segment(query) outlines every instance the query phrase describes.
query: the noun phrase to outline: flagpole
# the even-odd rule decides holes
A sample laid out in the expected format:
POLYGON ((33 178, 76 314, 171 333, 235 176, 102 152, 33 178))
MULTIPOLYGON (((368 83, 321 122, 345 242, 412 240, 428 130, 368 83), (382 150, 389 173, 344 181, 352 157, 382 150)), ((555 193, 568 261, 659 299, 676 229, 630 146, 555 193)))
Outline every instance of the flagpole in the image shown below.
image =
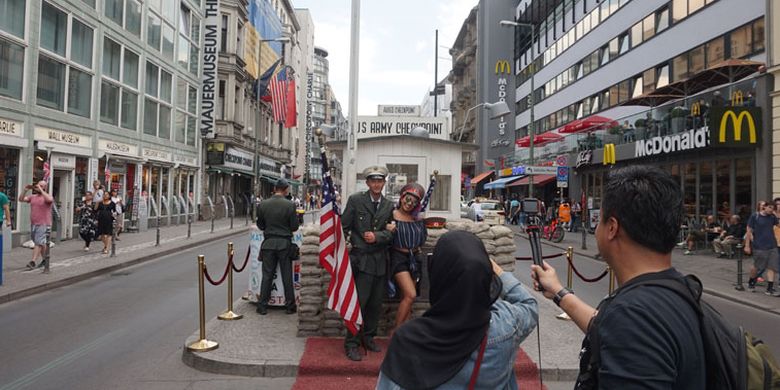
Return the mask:
POLYGON ((351 28, 350 51, 350 68, 349 91, 349 134, 347 142, 348 156, 342 178, 342 192, 347 199, 355 190, 357 175, 356 158, 358 143, 356 136, 357 131, 358 91, 359 57, 360 0, 352 0, 351 5, 351 28))

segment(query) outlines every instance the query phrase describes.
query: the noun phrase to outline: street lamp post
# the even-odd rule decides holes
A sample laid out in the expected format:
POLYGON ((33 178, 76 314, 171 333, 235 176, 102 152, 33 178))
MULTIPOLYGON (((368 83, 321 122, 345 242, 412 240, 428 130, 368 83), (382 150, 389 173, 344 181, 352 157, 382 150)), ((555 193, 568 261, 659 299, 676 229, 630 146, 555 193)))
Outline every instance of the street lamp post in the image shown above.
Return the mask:
MULTIPOLYGON (((534 95, 535 91, 534 82, 535 74, 534 63, 534 59, 532 55, 530 67, 531 69, 530 86, 531 92, 529 96, 530 120, 528 127, 529 139, 529 161, 528 165, 532 166, 534 162, 534 121, 534 95)), ((533 46, 536 39, 536 35, 535 28, 533 24, 517 22, 508 20, 502 20, 498 23, 502 26, 527 27, 531 29, 531 44, 532 52, 533 54, 533 46)), ((533 197, 533 175, 529 175, 529 197, 533 197)))
POLYGON ((506 102, 498 101, 500 102, 492 103, 484 102, 476 105, 472 107, 467 110, 463 123, 459 131, 458 142, 461 142, 463 131, 467 123, 470 112, 475 109, 481 107, 489 111, 489 115, 490 119, 496 119, 508 115, 510 111, 506 102))

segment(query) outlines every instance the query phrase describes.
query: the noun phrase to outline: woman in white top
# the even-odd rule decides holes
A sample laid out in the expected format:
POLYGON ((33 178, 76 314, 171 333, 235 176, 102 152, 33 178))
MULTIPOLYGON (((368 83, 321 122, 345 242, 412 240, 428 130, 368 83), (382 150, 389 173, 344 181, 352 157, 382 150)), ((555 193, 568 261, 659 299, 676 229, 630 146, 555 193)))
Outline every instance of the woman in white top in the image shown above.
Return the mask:
POLYGON ((118 195, 118 191, 115 189, 111 189, 111 200, 116 206, 115 222, 117 231, 116 232, 116 240, 120 241, 119 235, 123 231, 124 219, 124 203, 122 197, 118 195))

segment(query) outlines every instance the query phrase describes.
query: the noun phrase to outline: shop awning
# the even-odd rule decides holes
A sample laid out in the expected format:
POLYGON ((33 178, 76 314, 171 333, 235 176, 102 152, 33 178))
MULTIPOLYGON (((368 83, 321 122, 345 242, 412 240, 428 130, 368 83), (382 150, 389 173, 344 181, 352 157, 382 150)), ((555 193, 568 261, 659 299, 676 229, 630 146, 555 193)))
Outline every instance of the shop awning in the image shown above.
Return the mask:
MULTIPOLYGON (((556 179, 556 175, 534 175, 533 177, 534 185, 544 185, 556 179)), ((529 184, 529 180, 531 176, 527 176, 519 180, 510 184, 506 185, 506 187, 511 187, 527 185, 529 184)))
POLYGON ((483 181, 489 177, 491 175, 495 173, 494 171, 487 171, 478 175, 471 179, 471 185, 475 185, 483 181))
POLYGON ((523 176, 513 176, 501 178, 493 181, 484 185, 484 189, 502 189, 510 183, 516 180, 523 178, 523 176))
POLYGON ((287 179, 288 183, 292 186, 293 186, 297 187, 302 185, 303 183, 297 180, 291 179, 287 179))
POLYGON ((241 170, 234 169, 230 168, 220 167, 210 167, 206 169, 207 174, 208 173, 217 173, 232 174, 248 176, 254 176, 254 174, 241 170))

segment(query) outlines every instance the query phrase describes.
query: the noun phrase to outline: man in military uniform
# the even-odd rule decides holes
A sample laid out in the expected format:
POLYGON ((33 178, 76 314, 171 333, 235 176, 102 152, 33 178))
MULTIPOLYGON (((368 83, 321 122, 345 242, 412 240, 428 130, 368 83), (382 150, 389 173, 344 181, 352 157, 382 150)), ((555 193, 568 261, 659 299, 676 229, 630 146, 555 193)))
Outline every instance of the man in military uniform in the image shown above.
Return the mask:
POLYGON ((261 295, 258 303, 257 312, 262 315, 267 314, 267 307, 273 282, 273 277, 278 264, 281 272, 286 302, 286 314, 292 314, 296 312, 296 307, 292 279, 292 263, 290 257, 293 233, 298 229, 299 225, 294 203, 284 197, 288 194, 289 183, 282 177, 275 184, 273 196, 261 202, 258 210, 257 227, 264 232, 264 240, 261 247, 262 271, 261 295))
POLYGON ((346 357, 354 361, 360 361, 361 357, 358 348, 362 342, 366 349, 376 353, 381 351, 373 339, 376 334, 378 321, 386 283, 385 277, 388 252, 392 239, 392 234, 388 229, 388 225, 391 221, 393 204, 381 194, 388 171, 385 167, 373 166, 363 171, 369 191, 354 194, 350 196, 342 216, 343 228, 352 246, 350 258, 354 278, 363 319, 363 325, 358 335, 354 336, 348 333, 345 342, 346 357))

